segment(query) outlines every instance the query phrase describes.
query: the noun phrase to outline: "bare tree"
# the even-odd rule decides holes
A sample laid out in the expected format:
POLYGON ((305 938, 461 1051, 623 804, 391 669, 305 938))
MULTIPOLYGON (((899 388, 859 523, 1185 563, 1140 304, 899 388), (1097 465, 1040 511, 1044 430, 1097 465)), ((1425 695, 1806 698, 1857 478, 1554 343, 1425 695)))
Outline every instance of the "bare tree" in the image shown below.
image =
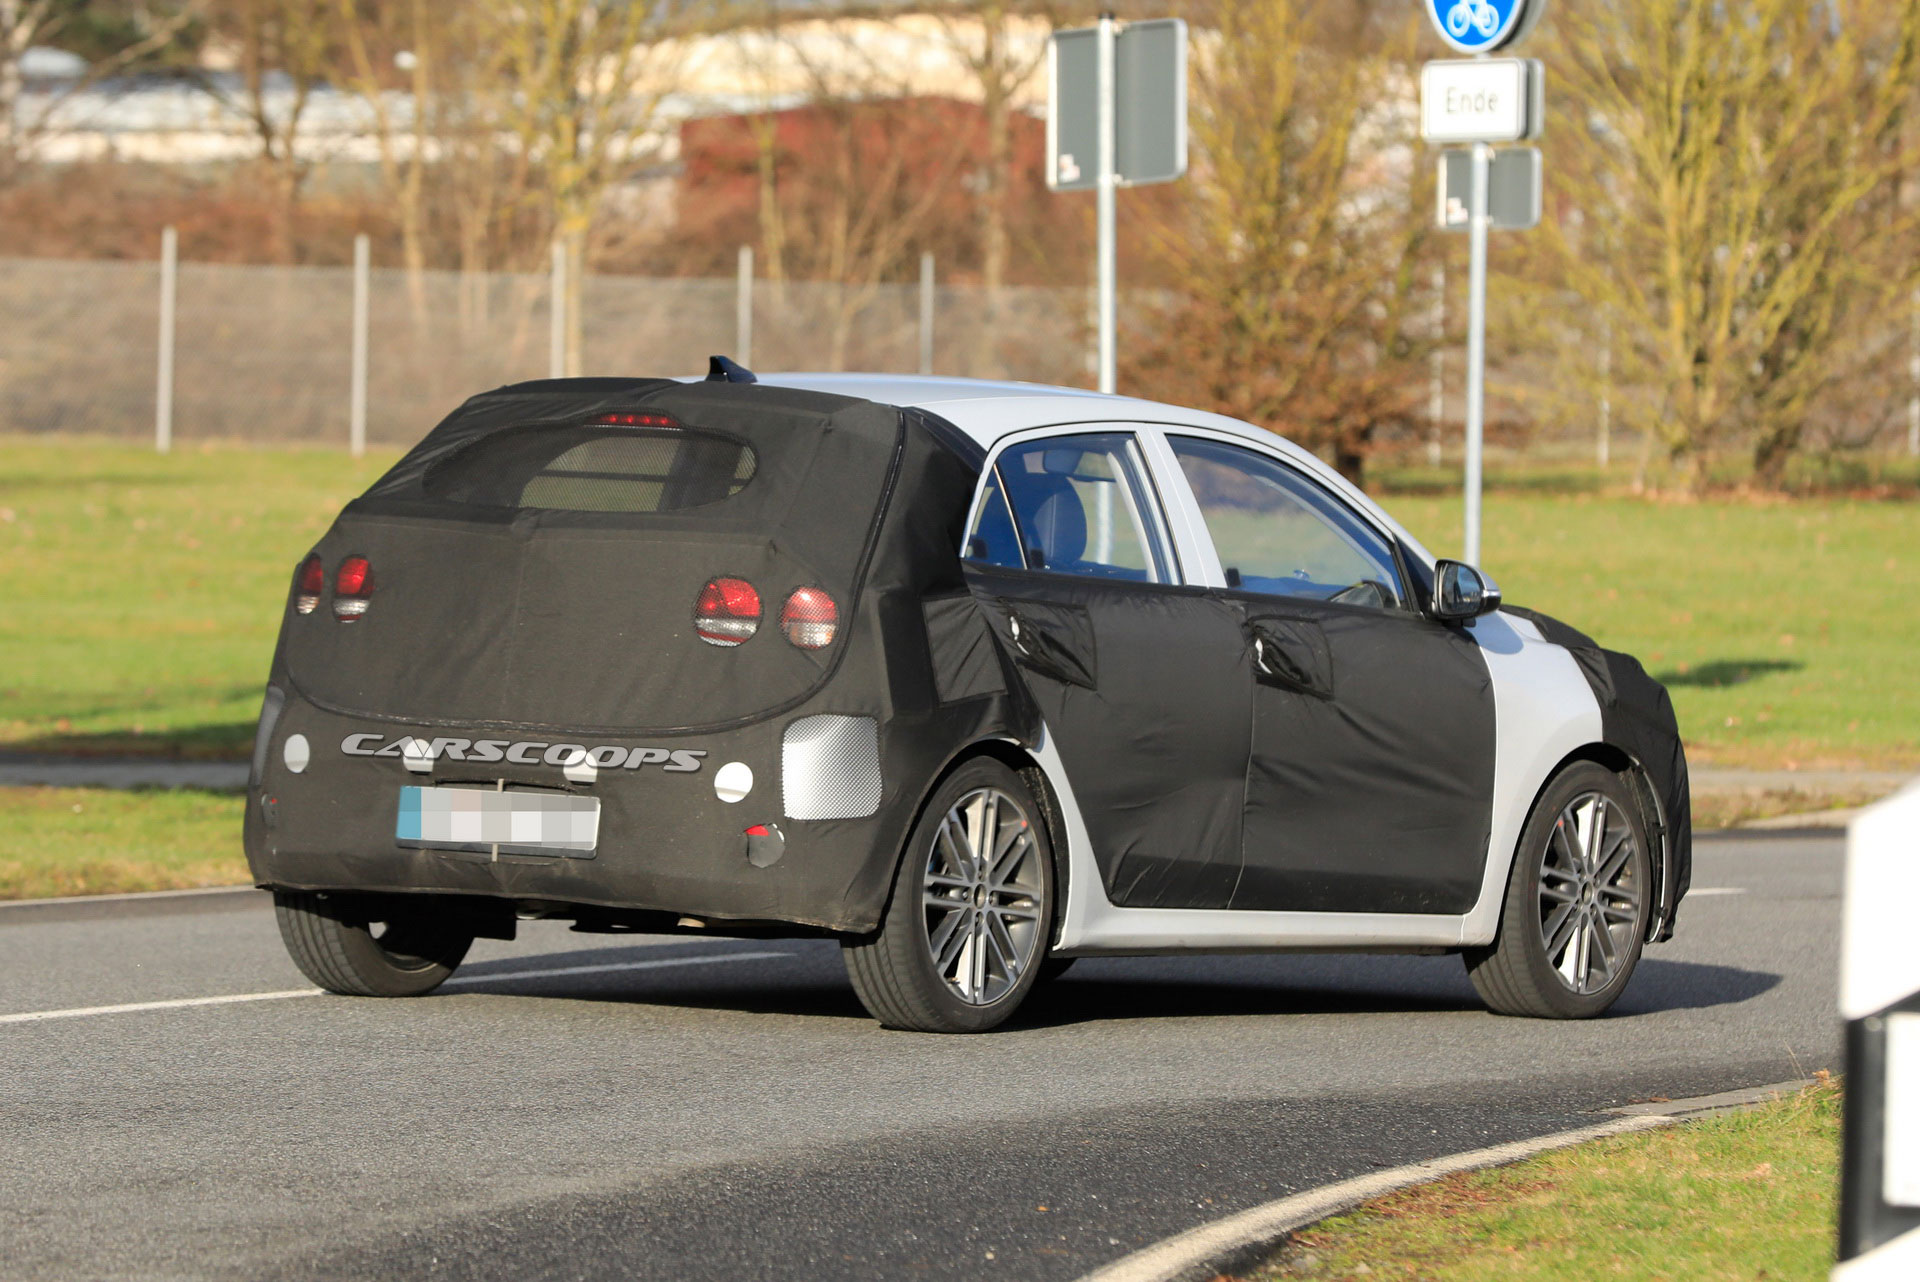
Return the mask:
POLYGON ((936 10, 948 44, 976 82, 983 115, 985 146, 971 186, 976 209, 981 261, 981 281, 987 299, 987 313, 977 328, 976 367, 986 368, 998 327, 999 294, 1007 279, 1010 255, 1009 208, 1014 147, 1012 118, 1024 91, 1031 85, 1046 59, 1048 39, 1058 8, 1051 0, 961 0, 957 5, 936 10))
POLYGON ((1427 165, 1411 149, 1411 121, 1395 105, 1407 99, 1417 20, 1346 0, 1220 0, 1203 13, 1192 73, 1194 166, 1186 198, 1157 230, 1157 250, 1182 296, 1126 371, 1130 382, 1148 392, 1205 404, 1329 452, 1342 472, 1358 482, 1382 428, 1413 426, 1424 402, 1429 334, 1420 290, 1430 275, 1422 261, 1431 237, 1427 165))
POLYGON ((751 168, 757 198, 753 218, 760 260, 770 281, 773 307, 791 317, 796 281, 815 282, 807 291, 823 305, 817 323, 827 365, 840 368, 849 357, 855 324, 887 282, 912 276, 919 248, 933 235, 941 214, 964 198, 958 182, 964 161, 981 150, 981 113, 969 103, 917 92, 909 71, 889 65, 883 45, 870 39, 874 23, 861 19, 787 18, 766 8, 755 23, 734 32, 738 51, 768 109, 747 114, 728 126, 736 140, 721 148, 751 168), (774 108, 773 103, 797 98, 798 105, 774 108))
POLYGON ((512 185, 535 199, 567 257, 569 289, 565 303, 569 373, 579 373, 584 335, 581 295, 587 233, 611 184, 655 153, 660 104, 672 84, 672 63, 681 49, 666 38, 693 25, 695 10, 674 11, 622 0, 531 0, 521 5, 486 6, 481 40, 498 55, 501 78, 492 95, 492 117, 515 144, 512 185))
POLYGON ((0 182, 9 179, 32 156, 34 147, 43 138, 61 105, 82 89, 138 64, 165 49, 203 15, 203 0, 184 0, 180 3, 143 5, 127 13, 104 13, 116 6, 77 0, 0 0, 0 182), (28 49, 80 34, 81 27, 89 27, 87 44, 101 46, 85 71, 28 108, 22 63, 28 49))
MULTIPOLYGON (((1626 426, 1640 428, 1689 486, 1702 484, 1714 453, 1744 440, 1759 484, 1777 485, 1820 402, 1849 371, 1848 355, 1877 324, 1888 323, 1916 280, 1914 212, 1899 203, 1900 183, 1917 161, 1911 115, 1920 74, 1920 0, 1840 7, 1825 0, 1633 0, 1604 7, 1564 6, 1555 11, 1550 65, 1571 126, 1552 137, 1553 186, 1567 204, 1585 211, 1578 231, 1566 219, 1548 223, 1544 241, 1558 278, 1612 324, 1614 379, 1640 393, 1615 400, 1626 426)), ((1566 377, 1590 377, 1575 350, 1566 377)))
POLYGON ((372 118, 382 184, 395 208, 401 235, 403 260, 411 281, 416 313, 424 312, 423 274, 427 264, 425 216, 426 180, 435 121, 434 80, 450 16, 444 13, 431 21, 427 0, 367 4, 360 0, 338 0, 338 16, 347 69, 347 82, 368 105, 372 118), (406 109, 402 119, 394 109, 395 90, 404 86, 406 109))
POLYGON ((273 256, 284 262, 293 258, 293 220, 313 162, 300 133, 313 94, 339 67, 333 0, 208 0, 212 31, 232 42, 238 55, 239 93, 235 95, 218 76, 202 75, 199 83, 207 93, 246 121, 257 144, 257 164, 276 199, 272 241, 273 256))

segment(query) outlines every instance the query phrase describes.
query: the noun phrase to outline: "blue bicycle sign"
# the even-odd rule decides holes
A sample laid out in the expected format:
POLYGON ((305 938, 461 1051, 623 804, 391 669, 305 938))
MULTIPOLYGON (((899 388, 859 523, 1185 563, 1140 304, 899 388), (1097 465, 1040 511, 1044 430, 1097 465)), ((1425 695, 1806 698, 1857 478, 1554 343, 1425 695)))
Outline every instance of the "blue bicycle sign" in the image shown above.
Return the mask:
POLYGON ((1426 0, 1427 9, 1437 31, 1453 48, 1466 53, 1487 53, 1502 48, 1522 35, 1542 6, 1543 0, 1426 0))

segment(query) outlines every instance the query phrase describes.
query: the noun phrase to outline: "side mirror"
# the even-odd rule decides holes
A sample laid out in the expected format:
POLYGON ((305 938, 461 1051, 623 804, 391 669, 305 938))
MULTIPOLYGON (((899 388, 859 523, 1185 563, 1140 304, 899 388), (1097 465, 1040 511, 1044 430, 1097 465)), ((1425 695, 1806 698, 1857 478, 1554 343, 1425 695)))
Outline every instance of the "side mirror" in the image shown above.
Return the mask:
POLYGON ((1429 611, 1430 617, 1443 622, 1462 622, 1485 614, 1499 608, 1502 598, 1498 586, 1475 568, 1462 562, 1442 559, 1435 563, 1433 599, 1429 611))

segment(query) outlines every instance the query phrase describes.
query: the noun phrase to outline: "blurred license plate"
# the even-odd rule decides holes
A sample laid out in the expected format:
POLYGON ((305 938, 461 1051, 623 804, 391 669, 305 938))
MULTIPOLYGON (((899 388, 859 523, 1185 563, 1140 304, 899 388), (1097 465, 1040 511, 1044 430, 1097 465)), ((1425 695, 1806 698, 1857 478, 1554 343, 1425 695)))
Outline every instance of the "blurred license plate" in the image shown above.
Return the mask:
POLYGON ((561 792, 508 791, 474 788, 406 786, 401 789, 395 839, 400 846, 482 853, 500 853, 592 858, 597 846, 600 799, 561 792))

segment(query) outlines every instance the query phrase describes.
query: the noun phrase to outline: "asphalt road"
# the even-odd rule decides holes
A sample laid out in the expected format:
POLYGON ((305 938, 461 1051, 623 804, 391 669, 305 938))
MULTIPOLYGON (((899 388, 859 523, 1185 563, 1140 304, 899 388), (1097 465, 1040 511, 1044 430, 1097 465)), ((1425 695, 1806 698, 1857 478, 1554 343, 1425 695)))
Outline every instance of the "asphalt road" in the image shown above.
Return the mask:
MULTIPOLYGON (((1612 1017, 1578 1025, 1499 1019, 1479 1010, 1456 958, 1254 957, 1083 960, 999 1034, 954 1038, 883 1032, 864 1017, 827 943, 587 937, 535 922, 516 944, 480 943, 456 983, 426 1000, 382 1001, 313 996, 0 1024, 0 1274, 10 1278, 415 1277, 745 1279, 960 1277, 1070 1279, 1150 1241, 1252 1205, 1369 1170, 1589 1123, 1591 1110, 1650 1096, 1696 1095, 1837 1068, 1836 974, 1841 840, 1777 834, 1701 841, 1695 883, 1674 942, 1653 948, 1612 1017), (541 977, 484 977, 642 962, 678 963, 541 977)), ((261 900, 247 894, 222 900, 0 909, 0 1015, 302 988, 261 900)))

